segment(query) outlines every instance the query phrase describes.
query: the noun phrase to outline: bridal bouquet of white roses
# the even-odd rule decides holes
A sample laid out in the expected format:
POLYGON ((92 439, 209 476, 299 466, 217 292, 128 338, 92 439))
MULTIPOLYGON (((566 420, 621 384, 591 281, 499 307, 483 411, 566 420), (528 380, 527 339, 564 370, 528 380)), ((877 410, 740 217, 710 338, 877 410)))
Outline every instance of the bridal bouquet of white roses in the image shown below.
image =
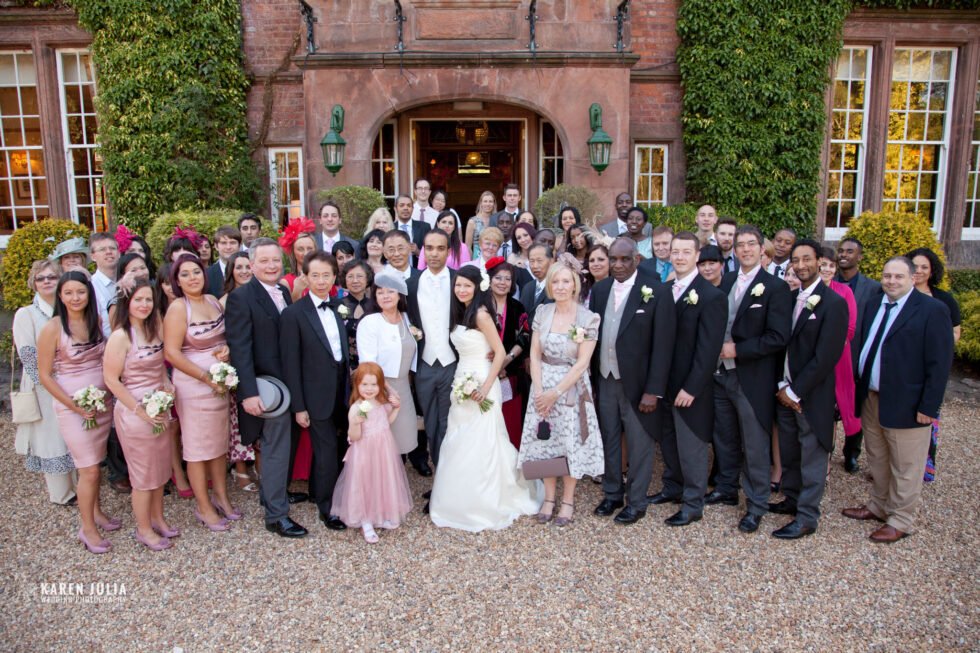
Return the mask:
MULTIPOLYGON (((143 398, 141 402, 148 416, 152 419, 170 410, 174 403, 175 398, 172 393, 162 390, 158 390, 146 394, 143 398)), ((162 423, 154 425, 153 434, 159 434, 163 432, 165 425, 162 423)))
MULTIPOLYGON (((105 401, 107 392, 93 385, 90 385, 75 392, 72 398, 76 406, 81 408, 86 411, 94 411, 96 414, 105 412, 107 408, 105 401)), ((97 420, 94 416, 91 418, 86 418, 83 422, 83 428, 87 430, 97 427, 97 420)))
POLYGON ((212 365, 209 370, 210 380, 222 388, 217 394, 223 395, 229 390, 233 390, 237 387, 239 380, 236 369, 227 363, 219 362, 212 365))
MULTIPOLYGON (((460 402, 470 399, 473 392, 477 390, 481 385, 473 373, 468 373, 455 380, 452 389, 452 395, 460 402)), ((490 399, 484 398, 479 404, 480 410, 485 413, 490 409, 494 402, 490 399)))

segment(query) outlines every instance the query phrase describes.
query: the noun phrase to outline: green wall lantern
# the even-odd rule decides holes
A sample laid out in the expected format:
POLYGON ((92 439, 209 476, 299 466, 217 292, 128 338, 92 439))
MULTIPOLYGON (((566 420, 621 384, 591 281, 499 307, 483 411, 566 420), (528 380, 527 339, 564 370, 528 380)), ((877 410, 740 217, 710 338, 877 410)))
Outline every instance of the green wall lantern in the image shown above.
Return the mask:
POLYGON ((330 129, 320 143, 322 151, 324 166, 334 176, 343 167, 346 143, 340 134, 343 130, 344 122, 344 110, 341 105, 337 104, 332 108, 330 129))
POLYGON ((590 125, 593 132, 591 136, 587 142, 589 150, 590 164, 596 170, 599 175, 606 169, 609 163, 612 139, 602 128, 602 107, 597 103, 593 103, 589 109, 590 125))

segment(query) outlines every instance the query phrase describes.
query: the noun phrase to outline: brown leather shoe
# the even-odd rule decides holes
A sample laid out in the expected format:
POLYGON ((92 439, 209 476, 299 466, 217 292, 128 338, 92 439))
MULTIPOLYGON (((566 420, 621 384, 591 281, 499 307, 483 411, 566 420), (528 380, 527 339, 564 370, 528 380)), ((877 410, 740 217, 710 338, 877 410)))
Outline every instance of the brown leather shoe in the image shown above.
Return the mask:
POLYGON ((842 510, 843 516, 857 520, 875 520, 883 522, 885 521, 868 509, 866 505, 862 505, 855 508, 846 508, 842 510))
POLYGON ((878 529, 870 535, 870 539, 875 542, 884 543, 893 543, 908 536, 908 533, 900 531, 891 526, 886 524, 878 529))

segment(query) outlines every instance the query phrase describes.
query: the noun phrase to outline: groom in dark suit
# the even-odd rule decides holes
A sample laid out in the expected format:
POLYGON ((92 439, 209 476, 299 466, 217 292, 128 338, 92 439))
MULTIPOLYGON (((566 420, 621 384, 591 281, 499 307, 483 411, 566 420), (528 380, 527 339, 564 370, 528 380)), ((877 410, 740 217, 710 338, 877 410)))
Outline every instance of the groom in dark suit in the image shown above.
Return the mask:
POLYGON ((310 493, 319 510, 320 519, 330 530, 343 530, 347 527, 338 517, 330 513, 333 491, 339 472, 337 426, 346 414, 345 393, 348 366, 347 337, 344 323, 330 306, 330 288, 336 276, 337 265, 333 256, 323 251, 316 251, 303 261, 303 272, 309 283, 309 294, 286 308, 281 315, 280 346, 285 382, 290 391, 292 412, 299 427, 308 428, 313 451, 313 468, 310 479, 310 493))
POLYGON ((682 508, 664 522, 671 526, 685 526, 702 519, 708 472, 708 452, 713 430, 713 391, 712 376, 717 366, 727 320, 727 304, 725 295, 698 273, 697 264, 700 245, 697 236, 687 230, 674 235, 671 246, 671 261, 676 277, 670 287, 671 308, 675 310, 677 332, 665 399, 669 412, 664 412, 664 427, 660 443, 664 459, 663 490, 648 499, 651 504, 682 503, 682 508))
POLYGON ((265 509, 266 529, 283 537, 304 537, 308 531, 289 518, 288 484, 292 445, 292 417, 289 411, 277 417, 264 419, 265 408, 258 393, 257 376, 268 375, 281 380, 285 376, 278 343, 280 339, 280 314, 290 303, 290 292, 279 283, 282 271, 282 251, 274 239, 257 238, 250 244, 249 253, 253 275, 250 282, 234 291, 228 296, 226 312, 226 335, 231 355, 231 364, 236 368, 240 380, 237 393, 239 404, 239 424, 242 443, 247 445, 260 440, 262 455, 262 481, 260 485, 260 500, 265 509))
POLYGON ((777 414, 781 460, 783 465, 782 490, 787 499, 778 504, 770 504, 771 511, 786 514, 795 514, 795 519, 771 534, 778 539, 797 539, 815 532, 820 514, 819 507, 825 487, 829 455, 833 448, 835 392, 835 367, 842 354, 848 326, 848 311, 846 302, 823 282, 819 274, 820 243, 809 239, 797 241, 792 250, 790 262, 802 286, 792 296, 794 304, 791 335, 787 346, 781 381, 779 382, 777 414))
POLYGON ((596 515, 609 516, 619 508, 623 508, 615 517, 616 523, 633 524, 646 514, 646 492, 652 476, 654 457, 654 440, 660 438, 664 410, 661 401, 666 392, 675 335, 675 316, 668 292, 656 279, 636 270, 640 259, 634 239, 619 237, 609 247, 610 277, 601 281, 593 288, 589 309, 601 316, 597 345, 591 361, 592 377, 597 383, 597 408, 604 449, 603 501, 593 510, 596 515), (628 477, 625 488, 622 479, 622 460, 621 437, 625 431, 628 460, 628 477), (624 495, 629 503, 624 507, 624 495))

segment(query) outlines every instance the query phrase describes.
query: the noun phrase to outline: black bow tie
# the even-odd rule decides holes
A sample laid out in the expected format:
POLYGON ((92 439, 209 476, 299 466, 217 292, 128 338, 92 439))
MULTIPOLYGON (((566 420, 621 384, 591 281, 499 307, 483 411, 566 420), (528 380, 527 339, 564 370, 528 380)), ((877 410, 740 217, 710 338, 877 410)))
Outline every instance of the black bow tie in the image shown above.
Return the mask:
POLYGON ((329 307, 329 303, 327 301, 323 301, 316 307, 320 310, 325 310, 329 307))

